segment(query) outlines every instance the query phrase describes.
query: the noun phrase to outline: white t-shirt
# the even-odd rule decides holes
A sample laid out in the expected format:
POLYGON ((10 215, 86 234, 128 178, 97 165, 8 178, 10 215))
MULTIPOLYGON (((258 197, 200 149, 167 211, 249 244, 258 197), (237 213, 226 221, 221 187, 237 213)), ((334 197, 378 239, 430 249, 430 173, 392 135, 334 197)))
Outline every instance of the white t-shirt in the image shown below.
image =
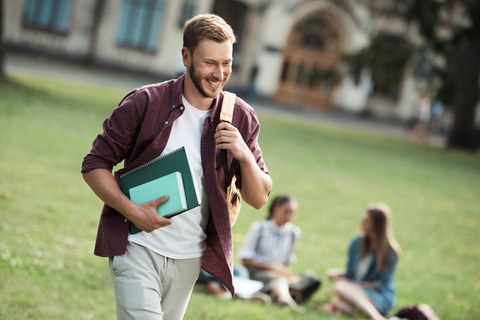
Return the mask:
POLYGON ((172 218, 172 225, 160 228, 150 233, 144 232, 129 235, 128 240, 146 247, 155 252, 164 256, 175 259, 182 259, 197 258, 201 257, 206 247, 205 241, 206 237, 205 231, 208 220, 209 209, 208 202, 204 188, 203 173, 201 161, 200 145, 204 121, 208 117, 211 110, 204 111, 196 108, 189 104, 183 96, 182 99, 185 109, 183 115, 173 122, 172 130, 166 146, 162 154, 166 154, 184 145, 193 175, 194 181, 198 194, 202 195, 201 205, 172 218))

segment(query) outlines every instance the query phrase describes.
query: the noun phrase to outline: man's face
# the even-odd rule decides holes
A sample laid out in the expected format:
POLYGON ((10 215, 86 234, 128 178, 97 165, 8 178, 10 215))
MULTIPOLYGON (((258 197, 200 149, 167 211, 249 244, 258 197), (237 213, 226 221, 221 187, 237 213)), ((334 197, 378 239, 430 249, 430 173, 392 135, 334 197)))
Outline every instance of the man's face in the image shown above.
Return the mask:
POLYGON ((192 56, 188 52, 186 61, 187 73, 199 94, 204 98, 216 98, 227 82, 232 72, 232 56, 233 46, 230 41, 219 43, 212 40, 202 40, 195 49, 192 56))

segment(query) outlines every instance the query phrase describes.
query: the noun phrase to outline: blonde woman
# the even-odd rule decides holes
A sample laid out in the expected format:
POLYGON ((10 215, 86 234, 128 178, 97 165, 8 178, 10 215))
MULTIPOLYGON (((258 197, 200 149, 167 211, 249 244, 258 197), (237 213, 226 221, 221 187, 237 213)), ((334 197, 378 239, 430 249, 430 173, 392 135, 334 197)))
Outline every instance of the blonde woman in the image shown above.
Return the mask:
POLYGON ((361 235, 357 236, 351 241, 348 252, 348 261, 346 271, 331 270, 327 272, 329 278, 334 281, 335 297, 328 303, 321 306, 321 310, 334 313, 340 313, 352 315, 360 311, 366 314, 375 320, 383 320, 388 311, 394 306, 396 294, 394 277, 399 255, 400 248, 392 233, 390 222, 390 208, 384 203, 375 203, 368 206, 361 222, 361 235))

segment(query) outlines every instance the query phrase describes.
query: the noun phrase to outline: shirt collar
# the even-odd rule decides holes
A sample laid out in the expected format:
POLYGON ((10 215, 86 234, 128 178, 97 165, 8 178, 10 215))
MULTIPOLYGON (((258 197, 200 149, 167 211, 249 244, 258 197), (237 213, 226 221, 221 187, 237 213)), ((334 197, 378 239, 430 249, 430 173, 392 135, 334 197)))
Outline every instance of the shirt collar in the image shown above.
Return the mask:
MULTIPOLYGON (((183 91, 183 85, 185 78, 185 73, 181 75, 181 76, 174 80, 173 90, 173 94, 172 98, 173 106, 171 107, 175 108, 183 105, 182 99, 183 91)), ((213 99, 212 106, 213 106, 212 111, 209 116, 211 121, 212 121, 220 116, 221 108, 221 101, 223 101, 223 96, 224 94, 222 90, 217 98, 213 99)))

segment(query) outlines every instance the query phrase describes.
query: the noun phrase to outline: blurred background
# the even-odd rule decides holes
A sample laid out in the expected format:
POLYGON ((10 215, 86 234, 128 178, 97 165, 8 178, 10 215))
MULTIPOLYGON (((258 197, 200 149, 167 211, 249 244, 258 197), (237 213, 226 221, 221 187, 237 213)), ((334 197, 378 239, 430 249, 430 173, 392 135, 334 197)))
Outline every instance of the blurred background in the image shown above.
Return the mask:
MULTIPOLYGON (((254 105, 262 125, 261 143, 274 183, 274 193, 290 193, 298 199, 301 211, 296 221, 303 231, 298 250, 297 270, 313 269, 325 279, 325 269, 344 266, 348 241, 357 231, 364 206, 371 201, 387 202, 393 209, 395 234, 403 249, 398 275, 398 308, 416 303, 429 303, 442 319, 480 319, 480 279, 478 275, 480 214, 479 128, 480 0, 51 0, 0 0, 0 255, 0 319, 78 320, 115 318, 114 298, 107 262, 92 255, 101 202, 81 179, 80 164, 104 120, 121 98, 134 87, 175 77, 184 71, 180 54, 184 21, 197 14, 211 12, 221 15, 234 28, 239 40, 234 46, 234 71, 227 88, 254 105)), ((316 306, 331 299, 332 284, 326 280, 301 316, 288 310, 239 301, 222 301, 195 290, 185 319, 341 319, 319 313, 316 306)), ((264 213, 245 205, 233 233, 235 251, 239 247, 251 222, 264 218, 264 213)))
POLYGON ((239 40, 234 47, 234 71, 228 88, 243 94, 248 102, 260 99, 272 102, 274 107, 296 111, 307 110, 324 114, 339 112, 390 123, 397 123, 413 129, 419 120, 425 123, 428 136, 423 131, 415 132, 420 140, 440 136, 445 146, 474 151, 478 149, 480 133, 479 93, 480 47, 480 11, 478 1, 454 0, 397 1, 392 0, 130 0, 0 0, 2 11, 1 73, 5 74, 6 59, 20 56, 39 57, 109 70, 119 70, 159 81, 177 76, 184 71, 180 54, 184 21, 199 13, 211 12, 221 15, 235 30, 239 40))

